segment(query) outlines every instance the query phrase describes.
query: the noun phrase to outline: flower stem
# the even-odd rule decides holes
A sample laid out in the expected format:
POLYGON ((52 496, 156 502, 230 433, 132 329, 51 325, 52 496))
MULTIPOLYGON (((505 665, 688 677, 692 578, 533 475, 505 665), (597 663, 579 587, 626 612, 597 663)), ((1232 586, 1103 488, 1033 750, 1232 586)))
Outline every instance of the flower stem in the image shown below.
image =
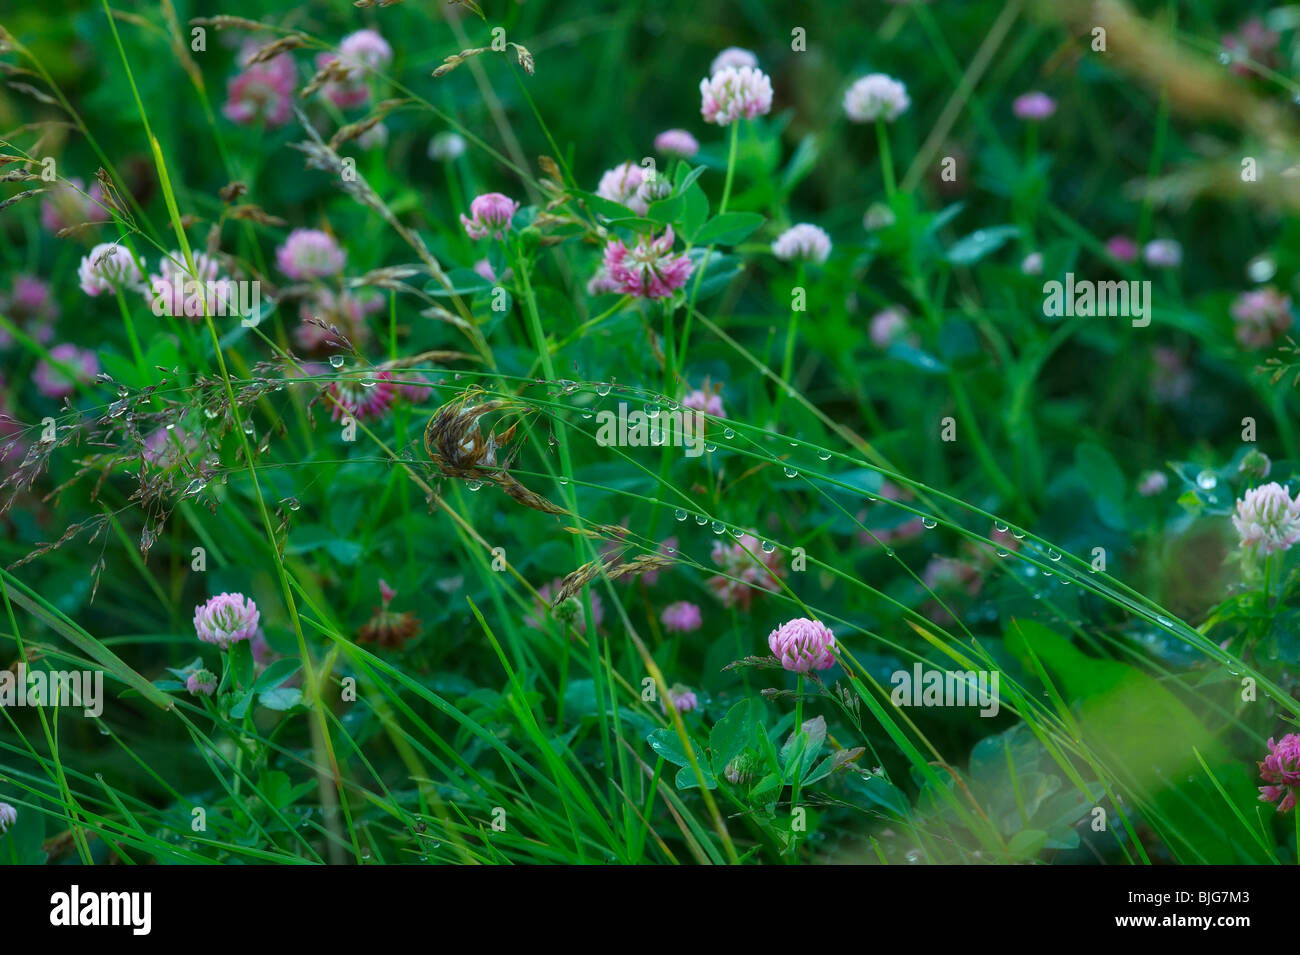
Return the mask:
POLYGON ((725 214, 729 200, 733 181, 740 120, 731 123, 731 129, 728 158, 723 193, 718 215, 725 214))
MULTIPOLYGON (((779 415, 787 393, 793 389, 792 379, 794 348, 798 334, 800 310, 795 309, 792 302, 791 312, 788 327, 781 373, 782 388, 778 391, 773 412, 773 418, 779 426, 779 415)), ((794 288, 805 288, 805 263, 799 261, 794 288)))
POLYGON ((887 198, 892 199, 895 192, 895 184, 892 158, 886 126, 886 122, 883 117, 876 117, 876 129, 880 159, 882 167, 882 174, 887 198))
POLYGON ((794 769, 794 778, 792 786, 791 817, 798 805, 801 791, 801 781, 803 773, 803 763, 805 754, 800 746, 803 735, 802 707, 803 701, 804 675, 800 672, 797 678, 795 704, 795 744, 793 748, 798 756, 798 762, 794 769))

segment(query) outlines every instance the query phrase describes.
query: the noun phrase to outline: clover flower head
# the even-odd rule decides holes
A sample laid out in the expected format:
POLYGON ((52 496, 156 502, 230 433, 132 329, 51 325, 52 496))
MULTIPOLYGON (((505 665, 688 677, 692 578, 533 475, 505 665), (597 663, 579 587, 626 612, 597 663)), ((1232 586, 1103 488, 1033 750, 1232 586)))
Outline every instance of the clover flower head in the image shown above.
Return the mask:
POLYGON ((330 382, 325 393, 330 397, 331 419, 337 421, 347 415, 360 422, 382 418, 391 410, 398 396, 397 386, 393 383, 391 373, 385 370, 363 372, 330 382))
POLYGON ((661 236, 645 235, 639 237, 637 243, 630 249, 617 239, 611 240, 606 246, 604 254, 604 268, 610 278, 617 282, 621 293, 639 298, 658 299, 671 297, 673 293, 684 286, 694 267, 689 257, 672 253, 674 234, 670 225, 661 236))
POLYGON ((223 592, 209 599, 206 603, 196 606, 193 621, 199 641, 216 645, 223 650, 240 641, 251 640, 258 628, 260 614, 255 603, 243 594, 223 592))
POLYGON ((771 82, 766 74, 752 66, 727 66, 701 81, 701 114, 706 122, 721 126, 727 126, 741 118, 750 119, 769 113, 772 105, 773 93, 771 82))
POLYGON ((467 149, 467 142, 461 134, 451 131, 444 131, 434 135, 429 142, 427 150, 429 158, 436 161, 447 162, 453 161, 463 155, 467 149))
POLYGON ((6 803, 0 802, 0 835, 4 834, 15 825, 18 817, 17 810, 11 805, 6 803))
POLYGON ((97 355, 89 349, 82 349, 70 343, 56 345, 49 351, 49 358, 38 361, 33 371, 32 380, 41 394, 49 398, 58 399, 74 394, 78 383, 86 384, 100 371, 97 355))
POLYGON ((692 632, 700 628, 702 621, 700 608, 695 604, 685 601, 679 601, 665 606, 660 618, 665 630, 670 632, 687 633, 692 632))
POLYGON ((186 680, 186 689, 190 694, 210 696, 214 693, 218 685, 218 680, 215 674, 206 669, 199 669, 189 674, 186 680))
POLYGON ((794 618, 771 632, 768 639, 769 647, 785 669, 792 672, 807 673, 813 670, 828 669, 835 665, 835 639, 832 631, 820 622, 806 618, 794 618))
POLYGON ((639 197, 638 193, 645 180, 645 169, 629 160, 605 172, 598 183, 596 194, 600 197, 626 206, 639 216, 645 216, 649 205, 639 197))
POLYGON ((1139 253, 1138 245, 1132 238, 1124 235, 1115 235, 1108 239, 1105 245, 1107 253, 1116 260, 1125 263, 1131 263, 1137 260, 1139 253))
POLYGON ((730 47, 721 51, 712 61, 709 70, 711 76, 727 68, 740 68, 744 67, 757 68, 759 63, 757 56, 752 52, 746 49, 738 47, 730 47))
POLYGON ((1261 801, 1278 803, 1277 810, 1282 813, 1292 810, 1295 806, 1297 789, 1300 785, 1300 734, 1287 734, 1277 743, 1270 737, 1268 741, 1269 754, 1258 765, 1261 777, 1267 785, 1259 787, 1261 801))
POLYGON ((500 193, 487 193, 475 197, 470 206, 470 218, 461 213, 460 221, 468 236, 475 241, 491 235, 500 240, 503 230, 510 230, 513 217, 520 207, 519 203, 500 193))
POLYGON ((685 130, 679 129, 669 129, 660 133, 655 137, 654 144, 655 149, 661 154, 685 158, 692 158, 699 151, 699 143, 692 134, 685 130))
POLYGON ((771 249, 774 256, 783 261, 801 260, 821 264, 825 262, 831 251, 832 245, 829 235, 817 225, 801 223, 793 226, 782 233, 772 244, 771 249))
POLYGON ((1270 286, 1241 293, 1230 306, 1230 314, 1234 322, 1234 335, 1237 342, 1243 348, 1257 349, 1270 346, 1285 334, 1292 324, 1291 299, 1270 286))
POLYGON ((910 101, 904 83, 881 73, 873 73, 856 80, 844 94, 843 108, 850 121, 857 123, 870 123, 880 119, 892 122, 910 107, 910 101))
POLYGON ((143 275, 140 263, 136 261, 125 247, 116 243, 101 243, 94 246, 88 254, 82 258, 78 270, 80 288, 87 295, 93 297, 103 294, 112 294, 117 287, 134 285, 140 282, 143 275))
POLYGON ((298 228, 291 232, 284 243, 276 249, 277 267, 285 274, 296 281, 308 281, 340 274, 346 263, 346 253, 329 233, 319 229, 298 228))
POLYGON ((1013 113, 1019 119, 1026 121, 1041 121, 1049 118, 1055 113, 1057 105, 1054 99, 1041 91, 1029 91, 1016 98, 1013 103, 1013 113))
POLYGON ((1154 268, 1172 269, 1181 266, 1183 253, 1181 244, 1171 239, 1156 239, 1147 243, 1143 250, 1143 258, 1147 265, 1154 268))
POLYGON ((1300 499, 1292 499, 1286 489, 1276 482, 1247 490, 1237 503, 1231 520, 1240 536, 1242 548, 1256 549, 1267 555, 1287 550, 1300 539, 1300 499))
POLYGON ((296 72, 293 58, 287 53, 280 54, 267 61, 249 64, 248 60, 258 49, 257 44, 249 44, 240 52, 239 61, 244 68, 227 82, 227 99, 221 110, 227 119, 239 125, 252 125, 260 122, 269 127, 283 126, 291 118, 296 72))

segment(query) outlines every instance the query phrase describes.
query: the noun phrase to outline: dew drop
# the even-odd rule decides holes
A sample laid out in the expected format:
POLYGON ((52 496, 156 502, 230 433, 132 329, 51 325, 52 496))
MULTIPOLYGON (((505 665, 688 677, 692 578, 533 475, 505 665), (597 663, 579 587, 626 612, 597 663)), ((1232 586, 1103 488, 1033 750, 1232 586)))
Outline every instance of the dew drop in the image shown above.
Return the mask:
POLYGON ((1228 65, 1231 61, 1232 57, 1227 51, 1220 51, 1217 57, 1218 61, 1221 65, 1228 65))
POLYGON ((332 367, 336 369, 342 368, 344 364, 344 357, 338 354, 330 355, 329 362, 332 367))
POLYGON ((1058 552, 1053 549, 1049 549, 1048 554, 1049 559, 1053 561, 1060 561, 1062 558, 1062 554, 1058 552))
POLYGON ((932 518, 927 516, 922 518, 921 521, 923 526, 928 529, 932 529, 937 526, 937 522, 932 518))
POLYGON ((728 427, 724 429, 723 434, 724 439, 729 440, 733 439, 735 435, 734 430, 728 427))
POLYGON ((702 526, 708 522, 708 518, 704 515, 700 514, 696 514, 694 519, 697 524, 702 526))
POLYGON ((1000 522, 995 522, 994 527, 997 532, 1002 533, 1006 533, 1008 530, 1008 525, 1004 523, 999 521, 1000 522))
POLYGON ((1172 620, 1159 614, 1156 618, 1156 622, 1162 626, 1167 627, 1172 627, 1172 620))
POLYGON ((716 452, 717 448, 716 444, 710 443, 706 443, 705 447, 706 453, 712 453, 716 452))
POLYGON ((725 525, 719 521, 713 521, 711 526, 712 532, 719 535, 725 532, 725 525))
POLYGON ((654 403, 646 405, 645 410, 646 417, 652 419, 657 418, 659 415, 661 410, 659 405, 654 403))
POLYGON ((374 386, 376 382, 372 379, 366 378, 368 379, 363 379, 359 382, 362 388, 370 388, 374 386))
POLYGON ((611 387, 608 383, 599 383, 595 389, 597 394, 602 397, 606 396, 610 393, 611 387))
POLYGON ((775 550, 775 545, 773 542, 764 540, 761 545, 762 552, 770 554, 775 550))
POLYGON ((479 490, 482 486, 482 482, 475 480, 468 480, 466 483, 466 488, 472 492, 479 490))
POLYGON ((1213 472, 1208 469, 1203 469, 1196 477, 1196 482, 1197 486, 1204 490, 1209 490, 1214 489, 1217 485, 1217 477, 1213 472))
POLYGON ((797 470, 788 466, 784 468, 784 473, 786 477, 791 478, 796 478, 798 474, 797 470))
POLYGON ((820 451, 817 456, 821 461, 829 461, 831 457, 831 453, 828 451, 820 451))
POLYGON ((687 519, 688 515, 684 509, 679 508, 675 510, 674 516, 676 520, 680 521, 684 521, 687 519))

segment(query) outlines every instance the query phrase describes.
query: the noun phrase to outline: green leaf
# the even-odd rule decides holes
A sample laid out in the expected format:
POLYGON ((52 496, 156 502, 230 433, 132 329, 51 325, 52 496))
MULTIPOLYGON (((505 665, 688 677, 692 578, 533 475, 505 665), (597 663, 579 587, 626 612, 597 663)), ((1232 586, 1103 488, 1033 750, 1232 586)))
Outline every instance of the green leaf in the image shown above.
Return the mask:
POLYGON ((276 711, 282 711, 287 710, 301 702, 303 695, 301 689, 294 687, 281 687, 260 693, 259 702, 265 708, 276 711))
POLYGON ((709 748, 712 754, 712 766, 715 773, 722 773, 730 761, 741 753, 753 738, 757 719, 750 699, 744 699, 734 705, 723 718, 716 723, 711 732, 709 742, 709 748))
POLYGON ((241 693, 235 698, 235 702, 231 705, 229 713, 232 719, 242 719, 246 713, 254 697, 253 691, 251 689, 241 693))
POLYGON ((683 193, 685 207, 682 221, 685 239, 692 240, 707 218, 710 207, 708 199, 700 186, 696 183, 692 183, 683 193))
POLYGON ((766 219, 761 214, 746 212, 728 212, 713 218, 702 227, 694 238, 694 242, 701 245, 732 245, 743 240, 765 223, 766 219))
POLYGON ((1125 529, 1124 504, 1126 484, 1123 472, 1108 452, 1097 444, 1081 444, 1076 448, 1075 459, 1080 478, 1095 501, 1100 519, 1108 526, 1118 530, 1125 529))
POLYGON ((1042 849, 1047 838, 1047 833, 1041 830, 1033 829, 1025 829, 1015 834, 1008 842, 1008 852, 1016 861, 1024 861, 1034 858, 1042 849))
POLYGON ((998 249, 1009 240, 1019 235, 1020 231, 1017 226, 1005 225, 978 230, 956 241, 949 249, 946 255, 947 261, 954 265, 967 266, 973 264, 998 249))
POLYGON ((281 658, 271 663, 256 680, 253 686, 254 691, 261 692, 275 688, 287 680, 301 668, 301 660, 293 658, 281 658))
POLYGON ((659 223, 670 223, 676 221, 682 214, 685 208, 685 196, 679 193, 663 200, 651 203, 646 214, 649 219, 659 223))

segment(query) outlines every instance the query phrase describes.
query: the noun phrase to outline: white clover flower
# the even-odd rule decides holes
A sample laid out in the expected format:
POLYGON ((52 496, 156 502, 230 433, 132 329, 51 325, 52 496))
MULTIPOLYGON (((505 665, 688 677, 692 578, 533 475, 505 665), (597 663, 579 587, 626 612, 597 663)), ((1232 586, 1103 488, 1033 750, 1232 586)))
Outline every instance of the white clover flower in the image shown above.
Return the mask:
POLYGON ((881 117, 891 123, 911 106, 905 84, 884 74, 873 73, 859 79, 851 85, 844 95, 843 104, 845 112, 850 120, 857 123, 870 123, 881 117))

